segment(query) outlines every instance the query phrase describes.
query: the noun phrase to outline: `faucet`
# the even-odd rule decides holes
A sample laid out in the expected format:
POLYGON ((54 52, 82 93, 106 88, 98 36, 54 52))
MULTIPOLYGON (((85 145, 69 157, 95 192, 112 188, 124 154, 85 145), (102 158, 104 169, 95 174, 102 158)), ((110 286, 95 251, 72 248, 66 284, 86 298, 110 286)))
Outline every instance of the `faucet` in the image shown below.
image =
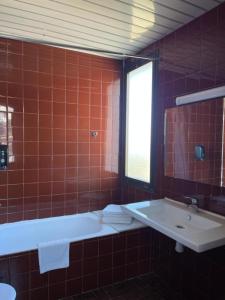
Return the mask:
POLYGON ((191 202, 187 204, 187 207, 192 209, 195 213, 198 213, 199 211, 199 199, 195 197, 187 196, 185 196, 183 197, 191 202))

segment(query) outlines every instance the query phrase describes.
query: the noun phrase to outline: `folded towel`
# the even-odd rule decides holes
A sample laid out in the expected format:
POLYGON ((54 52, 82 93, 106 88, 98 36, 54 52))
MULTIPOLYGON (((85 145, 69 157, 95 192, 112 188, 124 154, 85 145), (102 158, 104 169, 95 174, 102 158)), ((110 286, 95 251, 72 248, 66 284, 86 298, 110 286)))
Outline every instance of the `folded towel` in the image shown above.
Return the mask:
POLYGON ((125 213, 120 205, 112 204, 110 204, 108 205, 104 208, 102 212, 104 216, 117 216, 121 217, 126 216, 128 215, 125 213))
POLYGON ((48 271, 58 269, 65 268, 69 266, 69 251, 70 245, 69 240, 65 239, 61 240, 52 241, 44 243, 40 243, 38 246, 38 255, 39 261, 40 273, 44 273, 48 271))
POLYGON ((109 223, 126 224, 130 224, 132 221, 132 217, 127 216, 125 217, 117 217, 111 216, 113 217, 109 216, 103 216, 102 219, 102 223, 111 224, 109 223))

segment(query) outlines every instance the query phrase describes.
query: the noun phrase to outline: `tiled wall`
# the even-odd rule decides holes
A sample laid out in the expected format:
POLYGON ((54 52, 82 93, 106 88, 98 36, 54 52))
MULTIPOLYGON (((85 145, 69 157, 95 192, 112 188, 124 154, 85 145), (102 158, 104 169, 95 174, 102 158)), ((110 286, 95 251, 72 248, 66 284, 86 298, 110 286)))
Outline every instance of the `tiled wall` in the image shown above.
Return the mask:
POLYGON ((159 83, 157 91, 157 107, 158 111, 156 113, 157 125, 157 168, 155 172, 157 177, 156 194, 151 194, 143 192, 128 186, 124 186, 122 193, 122 199, 128 201, 132 201, 164 196, 166 195, 181 200, 181 195, 188 194, 200 194, 205 196, 205 200, 201 202, 201 206, 214 211, 219 212, 225 215, 225 207, 224 202, 219 203, 209 199, 209 195, 225 194, 224 188, 220 188, 212 185, 196 183, 164 176, 164 155, 163 148, 164 139, 163 135, 164 125, 164 109, 176 106, 175 102, 175 98, 182 95, 220 86, 225 84, 225 17, 225 4, 223 3, 216 8, 164 38, 142 51, 142 54, 147 54, 159 49, 160 54, 159 69, 159 83))
MULTIPOLYGON (((224 201, 225 189, 208 184, 195 183, 186 180, 176 179, 164 176, 163 129, 164 112, 166 108, 175 107, 175 97, 188 93, 196 92, 204 89, 211 88, 225 84, 225 4, 225 3, 166 37, 141 53, 149 53, 156 48, 160 50, 158 99, 158 107, 157 116, 158 124, 157 145, 158 159, 157 157, 158 166, 156 170, 157 178, 157 183, 156 192, 153 194, 128 186, 124 186, 122 190, 122 199, 128 202, 168 196, 172 197, 178 200, 182 200, 181 195, 200 194, 204 196, 200 203, 201 206, 209 210, 225 215, 225 206, 224 201), (213 195, 224 195, 216 200, 213 195)), ((210 300, 215 299, 220 300, 224 299, 225 292, 223 279, 225 275, 224 253, 225 249, 222 247, 199 254, 186 248, 184 253, 179 254, 174 251, 175 242, 165 236, 154 231, 153 248, 154 252, 151 256, 152 265, 151 269, 160 277, 171 291, 171 295, 168 295, 169 299, 184 300, 210 300)))
POLYGON ((151 271, 158 275, 160 280, 165 284, 168 300, 214 300, 212 299, 220 300, 224 300, 225 290, 223 280, 225 273, 224 253, 225 249, 223 246, 203 253, 197 253, 187 248, 185 248, 183 253, 177 253, 174 249, 175 245, 175 241, 172 240, 164 235, 152 230, 152 233, 154 242, 150 252, 151 262, 151 271))
POLYGON ((171 108, 166 110, 165 125, 166 131, 165 142, 165 175, 171 177, 220 186, 221 184, 221 173, 223 153, 223 110, 224 100, 220 99, 216 100, 215 99, 203 102, 171 108), (204 159, 201 160, 196 158, 195 153, 195 146, 201 145, 204 147, 205 155, 204 159))
POLYGON ((153 236, 148 228, 134 230, 106 237, 86 240, 71 244, 70 253, 70 267, 65 269, 58 270, 40 274, 39 269, 37 251, 28 252, 20 254, 0 258, 0 281, 10 283, 16 288, 17 294, 17 300, 55 300, 63 297, 75 295, 90 290, 136 276, 148 272, 151 266, 150 261, 150 246, 154 244, 151 243, 153 236))
POLYGON ((0 171, 0 223, 29 219, 60 215, 99 209, 111 201, 118 201, 119 197, 118 176, 118 151, 119 117, 120 65, 118 61, 101 57, 50 47, 10 40, 0 39, 0 142, 9 144, 9 168, 5 171, 0 171), (97 131, 97 137, 91 136, 91 131, 97 131))

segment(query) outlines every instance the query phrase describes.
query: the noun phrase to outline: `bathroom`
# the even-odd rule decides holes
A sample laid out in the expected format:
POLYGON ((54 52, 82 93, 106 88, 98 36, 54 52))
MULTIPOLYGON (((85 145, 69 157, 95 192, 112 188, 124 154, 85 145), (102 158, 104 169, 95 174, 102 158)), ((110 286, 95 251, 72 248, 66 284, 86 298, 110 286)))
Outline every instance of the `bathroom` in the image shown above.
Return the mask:
MULTIPOLYGON (((225 3, 221 0, 116 1, 85 0, 73 1, 26 1, 9 0, 0 2, 1 25, 0 34, 0 143, 1 151, 0 194, 0 283, 9 285, 16 293, 16 300, 128 299, 225 300, 225 288, 223 283, 225 274, 224 244, 220 244, 206 251, 196 251, 184 244, 180 252, 175 250, 175 239, 163 232, 134 219, 129 226, 100 224, 100 211, 110 204, 125 205, 167 197, 179 203, 186 203, 185 196, 197 197, 199 208, 225 217, 225 191, 221 177, 223 170, 220 160, 219 176, 205 177, 209 167, 197 168, 198 172, 187 172, 186 152, 180 153, 182 164, 173 161, 170 148, 171 144, 176 145, 173 133, 185 140, 184 120, 186 107, 211 103, 213 109, 225 94, 220 92, 225 86, 225 3), (126 126, 127 74, 147 64, 152 66, 152 122, 151 149, 147 154, 151 162, 150 184, 126 176, 126 126), (36 239, 50 232, 52 240, 58 240, 64 230, 65 234, 71 230, 70 222, 77 220, 84 215, 84 220, 75 227, 82 231, 70 244, 69 266, 40 274, 36 239), (179 106, 179 99, 190 98, 202 91, 219 93, 211 97, 217 99, 190 103, 179 106), (178 126, 170 120, 175 116, 181 119, 178 126), (26 230, 31 232, 29 239, 24 238, 26 230), (43 224, 42 229, 36 230, 36 224, 43 224), (162 25, 163 21, 170 22, 170 26, 162 25), (117 23, 120 18, 125 18, 123 22, 117 23), (136 16, 128 22, 127 17, 136 16)), ((212 144, 202 147, 198 123, 193 126, 197 133, 194 140, 196 161, 191 165, 207 163, 207 154, 212 144)), ((203 127, 204 137, 213 137, 213 141, 222 148, 222 142, 215 140, 224 129, 223 112, 212 121, 200 116, 206 123, 215 122, 213 132, 203 127)), ((137 145, 143 135, 138 133, 133 136, 137 145)), ((0 288, 0 300, 15 299, 15 296, 2 299, 0 288)), ((149 112, 146 106, 141 113, 149 112)), ((181 148, 175 147, 175 155, 181 148)))

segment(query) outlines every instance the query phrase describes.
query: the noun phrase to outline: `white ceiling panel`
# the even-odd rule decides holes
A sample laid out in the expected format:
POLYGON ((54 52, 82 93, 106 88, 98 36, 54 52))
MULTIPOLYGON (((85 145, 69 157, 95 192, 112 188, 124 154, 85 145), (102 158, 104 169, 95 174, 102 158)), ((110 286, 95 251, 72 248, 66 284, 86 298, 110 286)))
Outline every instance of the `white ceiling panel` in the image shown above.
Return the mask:
MULTIPOLYGON (((154 1, 154 2, 149 1, 152 5, 149 5, 149 2, 147 4, 146 1, 147 0, 134 0, 132 4, 135 7, 139 7, 140 9, 150 11, 154 13, 155 17, 156 18, 161 17, 164 19, 172 20, 177 23, 179 24, 183 24, 185 22, 189 22, 192 18, 193 17, 189 16, 188 15, 173 9, 169 8, 168 6, 162 5, 154 1)), ((129 0, 121 0, 121 1, 130 5, 131 1, 129 0)))
POLYGON ((85 47, 129 54, 134 54, 150 44, 187 23, 223 2, 223 0, 113 0, 6 0, 0 0, 0 36, 12 36, 21 39, 25 38, 37 41, 53 42, 75 46, 85 47))
MULTIPOLYGON (((16 17, 20 17, 22 21, 22 19, 29 21, 29 26, 30 23, 35 21, 40 23, 45 32, 49 24, 54 26, 57 28, 67 28, 75 31, 73 28, 76 26, 76 31, 80 31, 85 32, 92 35, 92 29, 96 35, 101 36, 106 33, 112 38, 116 37, 114 38, 119 41, 119 39, 127 40, 130 42, 134 41, 128 36, 128 31, 121 28, 114 28, 112 33, 112 26, 106 24, 102 24, 89 20, 85 20, 81 18, 67 15, 62 15, 67 18, 62 20, 62 16, 59 12, 55 12, 54 17, 50 15, 45 12, 45 14, 41 13, 37 14, 35 12, 25 11, 20 9, 20 10, 10 7, 1 6, 0 12, 5 15, 9 20, 13 20, 15 16, 16 17), (24 18, 24 14, 26 14, 26 18, 24 18)), ((143 42, 147 43, 149 38, 142 38, 143 42)), ((138 38, 140 34, 134 34, 135 37, 138 38)))
POLYGON ((207 8, 210 9, 214 8, 215 5, 215 1, 207 0, 189 0, 188 2, 196 6, 204 9, 207 4, 207 8))

